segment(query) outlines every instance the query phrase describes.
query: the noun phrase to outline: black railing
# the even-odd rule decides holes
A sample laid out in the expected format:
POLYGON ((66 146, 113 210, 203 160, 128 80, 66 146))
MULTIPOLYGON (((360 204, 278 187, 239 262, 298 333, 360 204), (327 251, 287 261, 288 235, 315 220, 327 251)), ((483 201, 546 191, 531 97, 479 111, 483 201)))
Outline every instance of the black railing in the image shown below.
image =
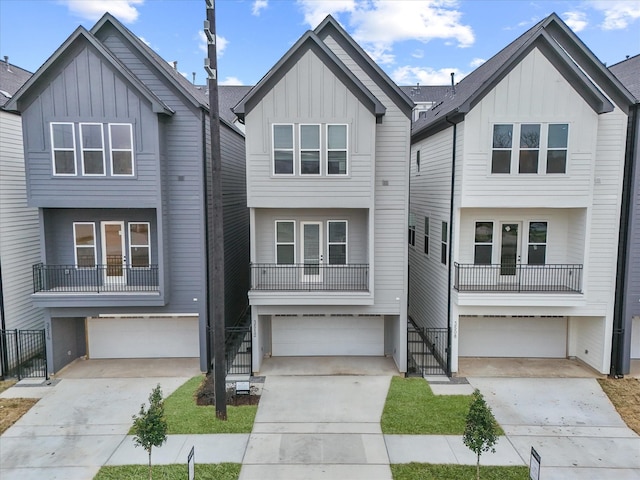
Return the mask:
POLYGON ((268 264, 251 264, 251 271, 252 282, 251 286, 252 290, 274 291, 369 291, 369 264, 332 265, 322 264, 292 264, 288 265, 268 264))
POLYGON ((45 330, 0 330, 2 373, 3 377, 32 378, 37 378, 39 377, 48 378, 46 355, 45 330))
POLYGON ((421 327, 415 324, 412 319, 409 318, 407 336, 408 362, 408 374, 421 376, 428 375, 446 375, 448 370, 447 365, 447 351, 448 337, 447 328, 427 328, 421 327))
POLYGON ((455 271, 454 288, 461 292, 559 292, 582 293, 582 276, 583 264, 557 264, 539 265, 517 264, 500 264, 482 265, 454 263, 455 271))
POLYGON ((225 350, 227 374, 248 375, 252 375, 252 347, 251 324, 243 325, 225 328, 225 350))
POLYGON ((41 263, 33 266, 33 277, 34 293, 42 292, 55 293, 92 293, 115 292, 159 292, 158 273, 158 265, 152 265, 148 267, 133 267, 129 265, 115 265, 111 264, 90 266, 68 265, 46 265, 41 263))

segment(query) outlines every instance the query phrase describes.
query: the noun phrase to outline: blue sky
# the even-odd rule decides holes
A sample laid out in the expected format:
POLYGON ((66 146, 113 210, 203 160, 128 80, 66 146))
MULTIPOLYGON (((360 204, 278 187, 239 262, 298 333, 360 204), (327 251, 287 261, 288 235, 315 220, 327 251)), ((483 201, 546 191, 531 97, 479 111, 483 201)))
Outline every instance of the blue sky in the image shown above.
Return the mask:
MULTIPOLYGON (((549 13, 555 12, 568 23, 600 60, 610 65, 640 52, 640 0, 585 0, 579 1, 519 0, 216 0, 219 77, 221 83, 254 85, 305 31, 316 26, 327 14, 332 14, 398 84, 446 84, 454 71, 458 80, 549 13)), ((80 24, 89 29, 107 9, 168 61, 178 60, 178 69, 190 79, 195 71, 197 84, 206 82, 203 64, 206 48, 201 30, 206 15, 205 0, 0 0, 0 56, 8 55, 10 62, 34 72, 80 24)))

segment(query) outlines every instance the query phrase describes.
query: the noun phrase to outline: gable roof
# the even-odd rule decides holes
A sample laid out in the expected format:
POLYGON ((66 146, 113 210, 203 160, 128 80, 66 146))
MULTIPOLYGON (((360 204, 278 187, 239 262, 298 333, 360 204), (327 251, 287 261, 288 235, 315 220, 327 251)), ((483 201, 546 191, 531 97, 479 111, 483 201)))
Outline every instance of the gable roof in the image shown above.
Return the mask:
POLYGON ((0 63, 0 107, 3 107, 32 75, 32 73, 5 61, 0 63))
POLYGON ((636 99, 636 103, 640 103, 640 54, 639 54, 622 61, 609 67, 609 70, 614 73, 614 74, 636 99))
POLYGON ((385 114, 386 108, 320 39, 313 31, 307 31, 233 109, 239 119, 243 121, 244 115, 252 109, 298 61, 306 52, 313 51, 317 56, 373 114, 379 117, 385 114))
POLYGON ((424 85, 416 84, 418 85, 404 86, 399 87, 414 103, 433 103, 438 101, 445 97, 453 88, 449 85, 440 85, 436 86, 432 85, 424 85))
POLYGON ((412 134, 415 140, 443 127, 448 120, 459 121, 488 93, 527 55, 535 48, 539 49, 561 74, 597 113, 612 111, 614 107, 609 98, 613 100, 623 111, 627 111, 632 99, 627 91, 559 17, 554 13, 538 23, 460 81, 453 90, 413 125, 412 134), (591 79, 595 80, 605 92, 600 90, 591 79))

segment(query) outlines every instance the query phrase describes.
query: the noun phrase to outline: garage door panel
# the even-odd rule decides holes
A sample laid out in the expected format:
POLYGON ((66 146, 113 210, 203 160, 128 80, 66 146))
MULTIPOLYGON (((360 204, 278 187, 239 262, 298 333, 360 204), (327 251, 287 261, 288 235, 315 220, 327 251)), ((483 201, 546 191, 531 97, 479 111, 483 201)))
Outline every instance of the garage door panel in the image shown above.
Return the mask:
POLYGON ((380 356, 384 354, 384 322, 382 317, 282 317, 274 316, 272 320, 272 355, 277 356, 321 356, 344 355, 380 356))
POLYGON ((106 358, 186 358, 199 356, 199 330, 198 317, 124 318, 87 318, 87 329, 88 356, 95 359, 106 358))
POLYGON ((482 317, 460 317, 459 356, 482 357, 516 357, 549 358, 566 358, 567 340, 567 317, 554 318, 482 317))

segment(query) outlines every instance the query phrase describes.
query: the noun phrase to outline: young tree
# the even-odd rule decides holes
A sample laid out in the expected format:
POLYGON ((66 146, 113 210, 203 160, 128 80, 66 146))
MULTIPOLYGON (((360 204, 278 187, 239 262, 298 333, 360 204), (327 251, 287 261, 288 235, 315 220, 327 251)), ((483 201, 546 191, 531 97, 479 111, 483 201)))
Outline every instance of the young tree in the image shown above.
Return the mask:
POLYGON ((480 480, 480 457, 483 452, 490 451, 495 454, 494 446, 497 440, 498 426, 489 406, 488 406, 479 390, 475 389, 473 393, 473 398, 466 419, 466 425, 463 437, 463 443, 477 455, 476 474, 476 479, 480 480))
POLYGON ((149 408, 145 411, 145 404, 141 405, 138 415, 133 415, 133 430, 135 435, 134 440, 136 447, 141 446, 148 452, 149 470, 149 480, 152 480, 152 466, 151 462, 152 448, 161 446, 167 439, 167 423, 164 414, 164 405, 160 385, 158 384, 152 391, 149 397, 149 408))

